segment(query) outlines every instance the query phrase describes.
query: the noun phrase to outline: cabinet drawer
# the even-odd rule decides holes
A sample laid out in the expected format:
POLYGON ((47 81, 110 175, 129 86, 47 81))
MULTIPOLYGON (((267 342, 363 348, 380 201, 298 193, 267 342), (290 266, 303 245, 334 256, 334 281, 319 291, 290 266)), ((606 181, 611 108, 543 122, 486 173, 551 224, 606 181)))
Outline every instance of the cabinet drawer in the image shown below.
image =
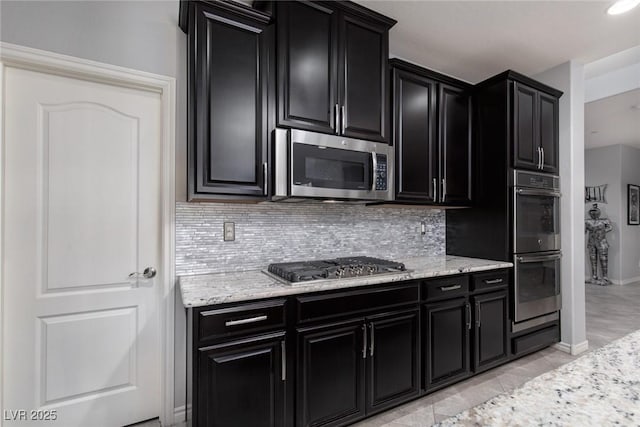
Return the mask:
POLYGON ((297 308, 299 321, 304 321, 328 318, 334 316, 345 315, 355 313, 360 313, 372 310, 419 302, 419 287, 416 283, 408 285, 393 285, 385 288, 359 290, 347 292, 342 292, 306 297, 297 297, 297 308))
POLYGON ((204 310, 199 313, 198 341, 231 336, 237 334, 254 332, 285 327, 285 299, 280 299, 260 303, 246 304, 218 309, 208 310, 204 310))
POLYGON ((523 336, 518 337, 513 339, 513 353, 518 356, 538 350, 548 346, 559 341, 559 327, 557 325, 545 328, 523 336))
POLYGON ((499 270, 483 273, 473 274, 471 282, 471 291, 480 291, 491 290, 504 287, 509 284, 509 274, 508 270, 499 270))
POLYGON ((466 295, 469 290, 469 275, 462 275, 460 276, 446 277, 444 278, 426 281, 424 283, 424 295, 426 300, 446 299, 466 295))

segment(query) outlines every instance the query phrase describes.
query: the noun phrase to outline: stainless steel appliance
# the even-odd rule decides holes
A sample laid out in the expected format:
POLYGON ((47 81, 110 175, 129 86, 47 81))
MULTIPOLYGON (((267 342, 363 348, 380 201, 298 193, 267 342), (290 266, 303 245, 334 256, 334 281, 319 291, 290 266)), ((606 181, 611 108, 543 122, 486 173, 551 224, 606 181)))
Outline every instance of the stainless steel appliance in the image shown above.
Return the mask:
POLYGON ((275 136, 274 162, 275 166, 275 185, 272 201, 295 201, 301 198, 369 201, 392 200, 394 195, 393 179, 394 173, 394 149, 387 144, 298 130, 276 129, 275 136))
POLYGON ((559 177, 551 175, 515 170, 514 174, 513 203, 514 290, 514 320, 513 331, 522 330, 557 318, 557 312, 561 307, 560 280, 560 261, 561 257, 560 236, 560 186, 559 177))
POLYGON ((275 263, 268 266, 268 274, 272 275, 289 283, 305 282, 317 280, 334 279, 363 276, 387 273, 395 273, 405 271, 406 269, 403 263, 376 258, 361 256, 347 257, 324 260, 275 263))

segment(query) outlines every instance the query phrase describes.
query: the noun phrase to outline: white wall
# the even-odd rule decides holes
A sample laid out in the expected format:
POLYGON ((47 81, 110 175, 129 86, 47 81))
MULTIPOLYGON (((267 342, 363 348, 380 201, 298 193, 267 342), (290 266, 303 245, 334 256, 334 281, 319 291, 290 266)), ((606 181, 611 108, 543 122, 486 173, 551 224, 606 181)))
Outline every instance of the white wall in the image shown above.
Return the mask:
MULTIPOLYGON (((611 220, 613 229, 606 237, 609 244, 609 278, 615 282, 621 280, 621 236, 623 228, 623 221, 626 221, 626 213, 623 218, 621 184, 622 154, 620 145, 603 147, 585 150, 585 186, 597 186, 607 184, 605 195, 606 203, 598 203, 602 218, 607 218, 611 220)), ((588 255, 585 259, 585 277, 589 279, 591 272, 588 255)), ((593 203, 584 203, 584 218, 588 218, 588 211, 593 203)))
POLYGON ((621 258, 621 284, 625 284, 640 281, 640 225, 631 226, 627 224, 628 201, 627 194, 627 184, 640 185, 640 149, 625 145, 621 145, 621 156, 622 162, 620 187, 622 196, 621 211, 622 212, 620 248, 621 258))
POLYGON ((560 136, 559 143, 561 190, 563 195, 561 199, 561 235, 563 256, 561 266, 561 289, 562 295, 561 328, 562 334, 560 348, 576 354, 587 349, 585 313, 584 268, 584 225, 583 221, 584 185, 584 66, 574 61, 570 61, 532 77, 564 92, 560 100, 560 136))

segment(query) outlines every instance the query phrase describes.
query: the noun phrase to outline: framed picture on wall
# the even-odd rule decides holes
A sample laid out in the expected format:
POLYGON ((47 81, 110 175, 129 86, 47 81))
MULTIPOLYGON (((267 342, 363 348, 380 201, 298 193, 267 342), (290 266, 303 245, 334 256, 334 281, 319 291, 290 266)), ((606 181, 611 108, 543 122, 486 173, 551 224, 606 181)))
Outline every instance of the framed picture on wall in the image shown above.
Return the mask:
POLYGON ((628 184, 628 225, 640 225, 640 186, 631 184, 628 184))

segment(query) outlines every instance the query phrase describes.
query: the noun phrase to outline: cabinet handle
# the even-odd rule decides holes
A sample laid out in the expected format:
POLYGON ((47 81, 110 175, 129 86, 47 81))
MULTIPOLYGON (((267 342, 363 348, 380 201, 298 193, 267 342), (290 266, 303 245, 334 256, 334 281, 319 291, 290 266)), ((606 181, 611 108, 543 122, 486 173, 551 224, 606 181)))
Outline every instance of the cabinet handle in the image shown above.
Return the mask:
POLYGON ((345 135, 344 134, 345 132, 345 124, 346 112, 345 107, 343 104, 341 107, 341 134, 345 135))
POLYGON ((366 359, 367 351, 367 330, 365 325, 364 324, 362 325, 363 339, 362 358, 365 359, 366 359))
POLYGON ((225 326, 234 326, 247 324, 259 322, 265 320, 267 320, 268 317, 265 315, 262 315, 254 317, 236 320, 230 320, 225 322, 225 326))
POLYGON ((338 134, 340 133, 339 120, 339 104, 336 103, 335 106, 334 123, 335 133, 338 134))
POLYGON ((501 278, 497 278, 499 279, 484 280, 484 283, 487 284, 498 284, 503 282, 503 279, 501 278))
POLYGON ((265 196, 268 195, 268 167, 267 162, 264 162, 263 165, 263 176, 264 190, 264 194, 265 196))
POLYGON ((541 170, 544 169, 545 162, 545 158, 544 147, 540 147, 541 153, 542 154, 541 159, 541 166, 540 168, 541 170))
POLYGON ((542 165, 542 156, 541 147, 537 147, 538 159, 538 163, 537 168, 540 169, 542 168, 541 163, 542 165))
POLYGON ((470 304, 468 303, 466 304, 467 314, 466 322, 468 330, 472 329, 471 328, 471 311, 470 304))
POLYGON ((442 190, 441 199, 441 203, 443 203, 445 202, 446 194, 446 180, 444 177, 442 180, 442 190))
POLYGON ((480 304, 478 303, 476 303, 476 327, 479 328, 480 328, 481 324, 481 313, 480 304))
POLYGON ((433 187, 433 198, 434 202, 437 202, 438 198, 437 197, 437 179, 435 178, 433 178, 433 183, 432 181, 433 187))
POLYGON ((286 345, 285 340, 281 340, 281 361, 282 367, 281 365, 282 372, 281 377, 282 381, 286 381, 286 345))
POLYGON ((370 332, 370 337, 371 341, 370 348, 370 356, 372 357, 374 356, 375 338, 374 331, 374 327, 373 323, 371 323, 369 324, 370 332))
POLYGON ((443 291, 449 291, 461 289, 462 286, 458 284, 454 284, 456 285, 444 286, 439 287, 440 290, 443 291))

